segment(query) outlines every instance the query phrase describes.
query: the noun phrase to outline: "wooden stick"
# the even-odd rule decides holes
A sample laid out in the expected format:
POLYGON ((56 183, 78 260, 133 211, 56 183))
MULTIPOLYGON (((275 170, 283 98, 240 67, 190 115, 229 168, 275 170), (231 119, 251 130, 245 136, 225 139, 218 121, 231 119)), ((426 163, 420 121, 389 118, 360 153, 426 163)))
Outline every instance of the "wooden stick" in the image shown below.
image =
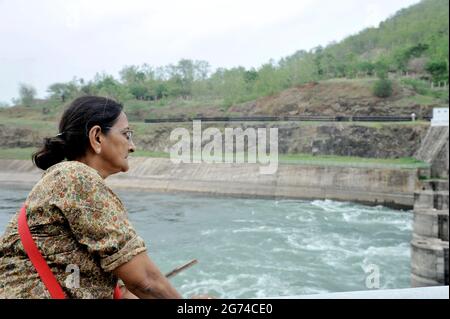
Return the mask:
POLYGON ((176 268, 165 275, 167 277, 165 278, 170 278, 176 275, 180 272, 194 265, 199 262, 195 259, 183 265, 176 268))

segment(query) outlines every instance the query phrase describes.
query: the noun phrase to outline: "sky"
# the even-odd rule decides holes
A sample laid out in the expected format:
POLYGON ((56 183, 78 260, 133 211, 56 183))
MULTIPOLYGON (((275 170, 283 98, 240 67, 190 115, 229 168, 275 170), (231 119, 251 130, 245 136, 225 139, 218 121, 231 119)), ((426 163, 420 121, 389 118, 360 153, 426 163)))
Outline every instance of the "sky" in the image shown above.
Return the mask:
POLYGON ((68 82, 75 77, 90 80, 98 73, 105 72, 119 78, 118 73, 124 66, 148 64, 154 67, 177 63, 180 59, 205 60, 209 62, 213 70, 220 67, 230 68, 240 66, 257 68, 271 59, 278 60, 301 50, 308 50, 319 45, 325 46, 333 41, 339 41, 368 27, 374 27, 401 9, 420 2, 419 0, 201 0, 15 0, 0 0, 0 103, 11 103, 11 99, 18 96, 18 83, 26 83, 35 87, 40 98, 46 97, 48 85, 58 82, 68 82))

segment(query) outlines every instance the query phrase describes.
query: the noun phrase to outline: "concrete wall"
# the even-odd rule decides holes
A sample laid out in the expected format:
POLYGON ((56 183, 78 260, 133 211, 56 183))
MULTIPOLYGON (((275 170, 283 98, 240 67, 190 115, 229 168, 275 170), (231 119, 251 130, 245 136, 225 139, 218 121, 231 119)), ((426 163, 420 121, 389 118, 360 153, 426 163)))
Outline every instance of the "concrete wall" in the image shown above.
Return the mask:
POLYGON ((0 182, 8 184, 8 183, 19 184, 31 185, 37 182, 41 178, 43 171, 39 169, 34 166, 31 160, 0 160, 0 182))
MULTIPOLYGON (((319 199, 330 199, 382 205, 400 208, 412 208, 414 200, 414 190, 418 187, 417 170, 413 169, 397 169, 354 167, 280 165, 276 174, 272 175, 260 175, 259 170, 259 165, 251 164, 173 164, 169 159, 147 158, 130 158, 130 172, 118 174, 107 179, 107 183, 113 188, 133 188, 166 192, 188 192, 245 197, 284 198, 319 199)), ((33 167, 31 161, 22 161, 0 160, 0 181, 32 183, 39 179, 43 172, 33 167)))
POLYGON ((432 165, 431 171, 432 177, 439 177, 443 178, 448 177, 449 171, 449 126, 440 126, 438 127, 430 127, 425 137, 422 142, 421 146, 415 154, 414 157, 420 160, 424 161, 432 165))
POLYGON ((184 191, 235 196, 279 198, 329 199, 385 205, 395 207, 412 208, 414 199, 414 191, 418 185, 417 170, 413 169, 397 169, 315 166, 281 165, 275 175, 259 175, 259 165, 249 164, 183 164, 175 165, 168 159, 131 159, 130 165, 132 169, 126 174, 120 174, 107 180, 112 187, 129 187, 168 192, 184 191))
POLYGON ((432 162, 431 165, 431 174, 433 177, 448 178, 449 174, 449 141, 447 137, 447 143, 445 144, 432 162))
POLYGON ((423 181, 420 189, 415 194, 413 234, 413 239, 411 242, 411 283, 413 287, 448 285, 448 266, 449 232, 448 224, 449 216, 449 185, 448 180, 423 181))

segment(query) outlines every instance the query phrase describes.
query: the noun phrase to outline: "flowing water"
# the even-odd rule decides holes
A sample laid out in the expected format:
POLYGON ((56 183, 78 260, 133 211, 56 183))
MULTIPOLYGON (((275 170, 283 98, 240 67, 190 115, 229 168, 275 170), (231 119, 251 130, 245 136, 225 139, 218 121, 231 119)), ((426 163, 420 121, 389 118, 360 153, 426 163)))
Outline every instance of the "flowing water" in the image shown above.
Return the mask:
MULTIPOLYGON (((345 291, 366 290, 378 285, 380 289, 403 288, 410 287, 410 242, 412 235, 412 212, 398 211, 382 207, 369 207, 356 204, 331 201, 274 200, 219 198, 181 194, 161 194, 131 191, 119 191, 118 194, 128 209, 130 219, 137 231, 145 240, 149 254, 164 273, 195 258, 200 262, 170 280, 184 296, 206 293, 224 298, 240 298, 271 297, 345 291)), ((26 197, 30 188, 0 186, 0 234, 4 231, 6 225, 26 197)))

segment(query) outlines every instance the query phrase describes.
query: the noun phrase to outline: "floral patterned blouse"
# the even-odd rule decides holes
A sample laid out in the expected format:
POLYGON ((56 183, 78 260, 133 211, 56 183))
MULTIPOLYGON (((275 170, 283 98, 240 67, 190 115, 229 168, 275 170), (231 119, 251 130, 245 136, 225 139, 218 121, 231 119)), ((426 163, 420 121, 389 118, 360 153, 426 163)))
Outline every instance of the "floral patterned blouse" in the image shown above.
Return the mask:
MULTIPOLYGON (((113 291, 118 279, 111 271, 129 261, 138 254, 146 251, 145 243, 136 233, 128 219, 126 211, 121 201, 106 184, 96 170, 82 163, 75 161, 66 161, 50 167, 44 174, 42 178, 34 187, 26 200, 28 224, 33 238, 37 246, 68 298, 113 298, 113 291)), ((24 250, 18 232, 18 213, 14 216, 0 240, 0 298, 50 298, 50 295, 24 250)))

